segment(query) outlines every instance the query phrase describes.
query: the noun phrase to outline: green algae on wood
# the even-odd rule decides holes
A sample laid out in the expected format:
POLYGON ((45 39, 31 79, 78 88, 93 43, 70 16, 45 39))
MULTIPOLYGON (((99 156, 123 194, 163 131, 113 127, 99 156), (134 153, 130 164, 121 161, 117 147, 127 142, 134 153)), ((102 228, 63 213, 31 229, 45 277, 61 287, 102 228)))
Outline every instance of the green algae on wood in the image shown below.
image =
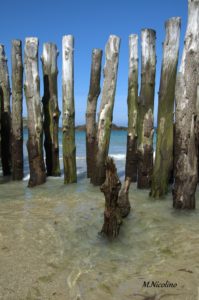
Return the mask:
POLYGON ((45 137, 44 144, 46 155, 46 167, 48 176, 60 176, 61 172, 60 173, 59 152, 59 142, 58 138, 59 128, 59 119, 60 113, 58 103, 57 80, 58 71, 57 66, 57 59, 58 53, 57 46, 52 43, 45 43, 43 46, 43 53, 41 58, 43 71, 44 93, 43 100, 42 98, 44 113, 44 131, 45 137))
POLYGON ((63 111, 63 125, 62 129, 63 133, 63 152, 64 174, 64 183, 74 183, 77 181, 76 166, 76 156, 75 133, 75 118, 74 95, 74 39, 72 35, 68 35, 63 37, 62 42, 62 60, 63 64, 62 68, 62 89, 63 111))
POLYGON ((175 161, 174 168, 175 166, 174 176, 175 178, 173 192, 173 207, 179 209, 195 209, 195 194, 198 181, 198 122, 197 118, 198 108, 197 97, 199 82, 199 42, 199 0, 188 0, 188 21, 186 30, 184 47, 179 71, 177 77, 175 91, 176 106, 175 113, 175 161))
POLYGON ((24 67, 25 75, 25 80, 24 87, 27 106, 28 118, 28 140, 27 145, 29 161, 30 173, 30 177, 28 185, 29 187, 33 187, 41 184, 46 181, 46 174, 44 161, 43 156, 43 124, 41 107, 40 94, 40 80, 38 70, 38 38, 30 37, 31 38, 26 38, 25 43, 24 67))
POLYGON ((151 184, 151 179, 153 167, 153 131, 154 133, 153 124, 154 96, 155 88, 156 59, 156 53, 155 49, 156 39, 156 32, 151 29, 143 29, 141 33, 141 46, 142 50, 141 71, 141 87, 138 105, 138 185, 137 183, 138 188, 149 188, 151 184))
POLYGON ((172 171, 173 165, 173 116, 174 106, 175 90, 176 76, 178 59, 179 47, 180 31, 181 19, 178 17, 169 19, 165 24, 166 34, 165 40, 163 46, 163 56, 161 72, 161 76, 159 92, 158 113, 157 141, 156 149, 155 162, 153 170, 152 182, 150 195, 155 198, 163 197, 168 191, 169 179, 172 171))
POLYGON ((13 180, 23 180, 23 124, 22 113, 23 107, 22 109, 23 101, 23 73, 22 50, 22 42, 19 40, 13 40, 12 43, 12 176, 13 180))
POLYGON ((137 182, 137 125, 138 119, 137 121, 138 111, 138 35, 134 34, 129 36, 129 63, 128 86, 128 96, 127 100, 128 108, 128 124, 127 147, 126 160, 125 173, 125 177, 130 177, 132 182, 137 182))
POLYGON ((11 174, 11 164, 12 166, 11 157, 11 122, 10 101, 10 94, 11 96, 10 86, 9 75, 8 70, 7 59, 5 55, 5 51, 4 47, 5 46, 0 44, 0 87, 1 109, 1 145, 2 165, 3 175, 6 176, 11 174))
POLYGON ((96 140, 96 114, 97 102, 100 92, 100 86, 101 70, 102 50, 100 49, 93 49, 92 54, 92 63, 91 67, 90 84, 88 98, 87 102, 86 119, 86 149, 87 171, 87 176, 89 179, 92 175, 91 174, 94 169, 94 160, 93 158, 95 154, 96 140))
POLYGON ((101 185, 105 181, 106 175, 105 162, 108 155, 110 139, 113 111, 115 96, 117 77, 118 64, 119 56, 120 38, 116 36, 111 35, 106 45, 106 51, 105 49, 106 58, 104 70, 104 79, 102 91, 102 97, 99 116, 97 134, 97 144, 95 154, 95 168, 91 178, 91 182, 95 185, 101 185))

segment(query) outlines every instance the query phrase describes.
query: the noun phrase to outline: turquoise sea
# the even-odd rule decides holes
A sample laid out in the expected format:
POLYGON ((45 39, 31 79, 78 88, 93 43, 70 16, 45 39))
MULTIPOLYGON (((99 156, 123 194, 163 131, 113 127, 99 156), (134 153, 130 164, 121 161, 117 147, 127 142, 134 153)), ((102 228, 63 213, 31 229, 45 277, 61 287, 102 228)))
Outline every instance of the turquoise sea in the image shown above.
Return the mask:
MULTIPOLYGON (((172 197, 170 192, 164 200, 154 200, 148 197, 149 190, 137 190, 135 183, 131 185, 129 195, 132 208, 130 215, 124 220, 118 239, 111 242, 102 237, 98 234, 103 224, 104 198, 98 187, 93 187, 86 177, 85 152, 85 132, 76 132, 78 184, 63 185, 63 178, 48 178, 45 184, 31 189, 27 187, 28 169, 27 155, 25 144, 28 135, 25 131, 24 140, 25 166, 25 176, 23 182, 14 182, 7 178, 1 180, 0 189, 0 300, 131 300, 154 299, 197 300, 199 287, 199 258, 198 254, 199 236, 199 216, 198 205, 196 211, 177 211, 172 208, 172 197), (175 288, 163 287, 147 287, 143 284, 148 281, 163 285, 167 282, 177 284, 175 288)), ((123 180, 124 176, 126 146, 126 131, 113 131, 109 152, 115 160, 120 178, 123 180)), ((62 155, 60 146, 60 161, 62 165, 62 155)), ((196 196, 198 202, 199 195, 198 190, 196 196)))

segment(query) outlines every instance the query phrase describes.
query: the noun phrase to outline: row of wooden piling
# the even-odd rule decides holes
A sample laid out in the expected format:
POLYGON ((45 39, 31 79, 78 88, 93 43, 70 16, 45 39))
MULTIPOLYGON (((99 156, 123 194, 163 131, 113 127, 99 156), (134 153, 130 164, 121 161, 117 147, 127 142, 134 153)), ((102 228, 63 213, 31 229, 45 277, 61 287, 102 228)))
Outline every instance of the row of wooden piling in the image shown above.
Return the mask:
MULTIPOLYGON (((154 102, 156 67, 156 32, 151 29, 144 29, 141 33, 141 83, 140 92, 138 96, 138 35, 134 34, 129 36, 129 65, 128 88, 128 130, 125 175, 138 184, 138 188, 149 188, 151 197, 162 198, 168 191, 169 182, 174 178, 173 199, 173 205, 177 208, 195 208, 195 192, 198 180, 198 99, 197 95, 199 80, 199 0, 188 0, 189 9, 188 22, 182 59, 179 72, 177 73, 181 19, 177 17, 169 19, 165 24, 166 34, 163 46, 163 55, 159 90, 158 113, 157 142, 155 160, 153 162, 154 102)), ((29 187, 44 183, 47 176, 60 176, 58 131, 60 112, 58 104, 57 85, 57 59, 58 53, 56 45, 49 43, 44 44, 41 58, 43 71, 44 93, 42 100, 43 106, 42 110, 40 98, 40 80, 38 70, 38 38, 27 38, 25 42, 24 61, 24 69, 25 77, 24 90, 26 99, 28 116, 28 141, 27 145, 30 170, 29 187), (43 148, 43 131, 44 133, 44 147, 47 159, 44 163, 43 148)), ((104 77, 99 115, 97 121, 96 114, 97 103, 100 92, 102 50, 94 48, 92 55, 91 72, 86 114, 86 142, 87 174, 94 185, 100 185, 104 182, 106 177, 105 162, 108 155, 116 87, 119 56, 120 38, 111 34, 106 45, 105 56, 104 77)), ((7 175, 12 174, 13 180, 21 180, 23 176, 23 136, 22 115, 23 81, 22 44, 20 40, 14 40, 12 44, 12 115, 10 111, 10 89, 7 62, 3 45, 0 45, 0 62, 1 148, 1 155, 3 174, 7 175)), ((74 88, 74 38, 70 35, 62 38, 62 98, 63 102, 62 125, 63 147, 64 183, 72 183, 77 181, 76 168, 75 123, 74 88)))

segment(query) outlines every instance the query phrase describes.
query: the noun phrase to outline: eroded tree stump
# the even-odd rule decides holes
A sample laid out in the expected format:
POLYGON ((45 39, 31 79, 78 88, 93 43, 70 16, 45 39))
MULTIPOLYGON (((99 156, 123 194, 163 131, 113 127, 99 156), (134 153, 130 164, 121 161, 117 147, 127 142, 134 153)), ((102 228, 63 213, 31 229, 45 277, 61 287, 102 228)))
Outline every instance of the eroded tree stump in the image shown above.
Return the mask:
POLYGON ((120 211, 120 209, 118 206, 118 197, 119 191, 121 187, 121 183, 118 177, 116 167, 112 158, 108 157, 106 161, 105 168, 106 166, 106 178, 105 182, 101 185, 101 191, 104 193, 105 199, 104 224, 102 228, 101 233, 106 235, 111 238, 114 238, 118 236, 121 224, 122 224, 122 219, 120 211))
POLYGON ((127 217, 130 212, 131 206, 129 200, 129 190, 131 182, 131 178, 129 177, 127 177, 123 183, 121 188, 119 192, 118 201, 118 207, 119 207, 122 218, 123 218, 127 217))

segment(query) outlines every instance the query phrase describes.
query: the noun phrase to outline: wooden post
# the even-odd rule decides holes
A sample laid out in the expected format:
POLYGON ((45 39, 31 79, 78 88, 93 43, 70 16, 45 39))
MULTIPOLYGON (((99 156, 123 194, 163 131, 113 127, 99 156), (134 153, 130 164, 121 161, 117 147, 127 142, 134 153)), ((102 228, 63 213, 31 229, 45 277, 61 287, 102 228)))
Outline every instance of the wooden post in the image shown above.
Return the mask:
POLYGON ((62 80, 62 86, 63 108, 63 151, 64 173, 64 183, 73 183, 77 181, 76 168, 76 157, 75 134, 75 118, 74 95, 74 61, 73 57, 74 47, 74 39, 72 35, 68 35, 63 37, 62 44, 62 57, 63 61, 62 80))
POLYGON ((106 235, 111 238, 114 238, 118 236, 119 232, 120 226, 122 223, 122 219, 118 205, 118 194, 121 187, 121 183, 118 177, 116 168, 114 162, 112 158, 108 157, 106 160, 106 179, 100 189, 104 193, 105 199, 105 200, 104 223, 102 228, 101 233, 106 235))
POLYGON ((44 183, 46 181, 46 177, 44 161, 43 156, 43 128, 42 115, 40 97, 40 82, 38 70, 38 39, 33 37, 29 37, 31 38, 26 38, 25 43, 24 67, 25 73, 25 82, 24 87, 26 99, 28 115, 28 139, 27 146, 29 159, 30 175, 28 186, 31 187, 44 183))
POLYGON ((196 111, 197 88, 199 84, 199 39, 199 0, 188 0, 188 21, 182 58, 179 72, 177 76, 176 87, 175 91, 176 105, 175 142, 175 180, 173 194, 173 205, 175 208, 190 209, 195 209, 195 195, 198 179, 198 167, 197 156, 198 148, 196 130, 196 117, 197 109, 196 111))
POLYGON ((141 33, 142 62, 141 63, 141 88, 139 100, 138 129, 138 188, 149 188, 151 183, 151 179, 153 166, 153 118, 154 100, 155 84, 156 60, 155 43, 156 38, 156 34, 154 30, 150 29, 144 29, 141 33))
POLYGON ((123 218, 127 217, 130 211, 131 207, 129 200, 129 190, 131 182, 131 178, 129 177, 127 177, 123 183, 120 192, 119 190, 118 202, 118 206, 120 210, 120 213, 122 217, 123 218))
POLYGON ((5 55, 4 45, 0 45, 0 83, 1 105, 1 147, 2 163, 3 175, 6 176, 11 174, 11 122, 10 101, 10 93, 11 95, 8 70, 7 59, 5 55))
POLYGON ((152 183, 150 195, 153 197, 158 198, 164 196, 168 190, 169 178, 171 174, 173 166, 173 118, 174 105, 175 89, 177 67, 178 59, 179 48, 180 30, 181 20, 179 17, 168 19, 165 24, 166 34, 165 41, 163 45, 163 56, 161 72, 161 78, 159 92, 158 118, 157 139, 156 153, 152 179, 152 183))
POLYGON ((126 159, 125 176, 130 177, 132 182, 137 182, 137 127, 138 105, 138 35, 134 34, 129 36, 129 63, 128 86, 128 97, 127 101, 128 107, 128 125, 127 148, 126 159))
POLYGON ((92 170, 94 170, 94 162, 93 158, 95 154, 96 138, 96 110, 98 97, 100 93, 100 86, 101 70, 102 50, 100 49, 93 49, 92 56, 92 63, 91 67, 90 84, 88 98, 87 102, 86 119, 86 148, 87 170, 87 177, 90 178, 91 176, 92 170))
POLYGON ((23 180, 23 124, 22 115, 23 93, 23 73, 22 50, 22 42, 19 40, 13 40, 12 43, 12 176, 13 180, 23 180))
POLYGON ((91 178, 91 182, 95 185, 101 185, 105 181, 106 175, 105 162, 108 154, 110 139, 112 120, 113 111, 115 95, 116 87, 117 75, 119 54, 120 38, 111 34, 107 43, 105 52, 106 54, 106 60, 104 70, 104 80, 102 92, 102 98, 99 116, 97 136, 97 148, 95 158, 95 168, 91 178))
POLYGON ((57 74, 58 76, 57 61, 58 51, 56 45, 51 43, 45 43, 43 46, 43 53, 41 58, 43 71, 44 93, 43 99, 42 99, 44 111, 44 129, 45 139, 44 144, 46 155, 46 167, 48 176, 60 176, 61 172, 60 173, 59 152, 59 141, 58 137, 59 131, 59 119, 60 113, 58 105, 57 84, 57 74))

